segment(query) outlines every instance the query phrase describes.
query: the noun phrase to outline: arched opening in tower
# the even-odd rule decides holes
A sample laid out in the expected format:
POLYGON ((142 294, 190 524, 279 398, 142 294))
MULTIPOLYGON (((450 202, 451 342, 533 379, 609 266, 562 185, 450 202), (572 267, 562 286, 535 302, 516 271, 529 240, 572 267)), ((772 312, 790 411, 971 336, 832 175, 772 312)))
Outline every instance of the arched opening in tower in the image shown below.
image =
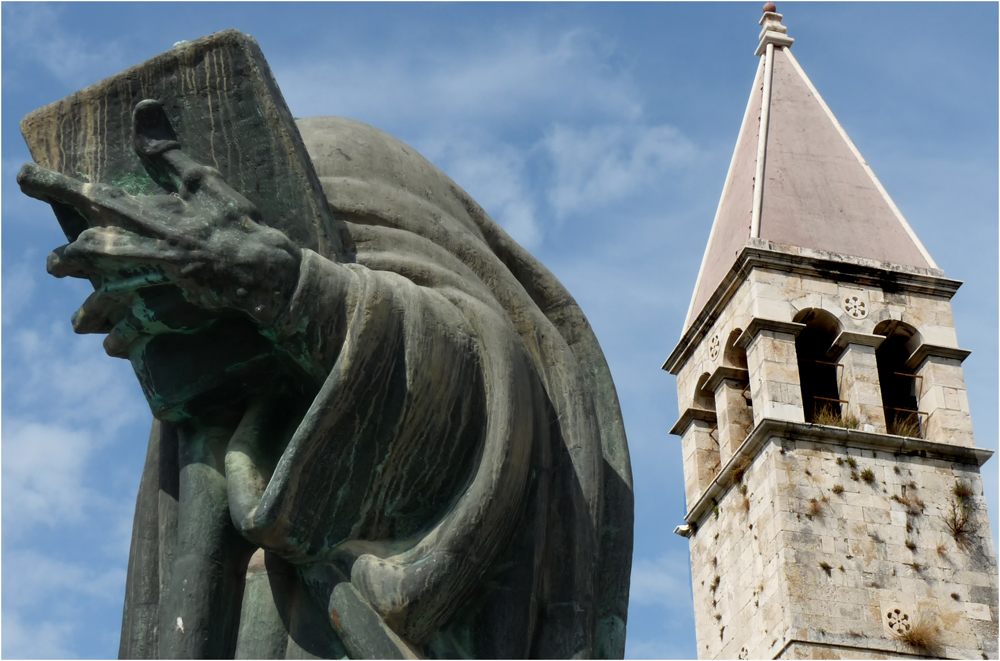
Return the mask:
POLYGON ((876 350, 876 357, 882 400, 888 433, 892 434, 919 438, 923 438, 923 427, 921 413, 918 409, 918 399, 920 378, 905 367, 907 359, 911 354, 911 343, 916 332, 913 327, 899 321, 889 320, 876 325, 875 333, 887 337, 876 350))
POLYGON ((813 423, 842 425, 842 401, 839 397, 838 378, 838 365, 830 360, 827 353, 839 331, 839 323, 833 315, 821 309, 806 309, 797 314, 793 321, 806 324, 796 339, 796 350, 805 421, 813 423))
POLYGON ((699 377, 693 396, 693 406, 697 408, 714 412, 716 411, 716 406, 714 392, 706 388, 706 384, 710 377, 710 373, 706 372, 699 377))
MULTIPOLYGON (((730 433, 731 437, 730 442, 734 450, 749 434, 754 422, 753 405, 749 379, 738 380, 739 396, 727 398, 727 420, 733 427, 730 433)), ((734 328, 727 339, 723 356, 725 366, 744 370, 748 370, 748 362, 745 348, 737 346, 737 341, 744 331, 739 328, 734 328)))
MULTIPOLYGON (((720 440, 717 416, 712 416, 711 426, 708 430, 706 443, 698 442, 698 464, 708 469, 708 473, 704 475, 705 481, 699 485, 699 490, 704 490, 718 472, 721 466, 720 451, 720 440)), ((715 394, 706 387, 711 374, 706 372, 699 377, 694 391, 692 404, 694 408, 717 413, 715 394)))

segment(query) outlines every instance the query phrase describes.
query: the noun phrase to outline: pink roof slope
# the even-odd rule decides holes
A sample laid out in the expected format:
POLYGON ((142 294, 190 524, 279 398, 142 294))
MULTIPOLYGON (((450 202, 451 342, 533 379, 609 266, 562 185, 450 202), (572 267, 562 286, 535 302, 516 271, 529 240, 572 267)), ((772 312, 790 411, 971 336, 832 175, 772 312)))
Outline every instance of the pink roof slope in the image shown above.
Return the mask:
POLYGON ((752 235, 776 243, 854 256, 919 268, 937 268, 933 261, 787 47, 775 47, 762 57, 698 278, 685 327, 695 320, 752 235), (764 157, 758 228, 752 227, 762 113, 766 115, 764 157), (772 68, 769 109, 762 101, 769 63, 772 68))

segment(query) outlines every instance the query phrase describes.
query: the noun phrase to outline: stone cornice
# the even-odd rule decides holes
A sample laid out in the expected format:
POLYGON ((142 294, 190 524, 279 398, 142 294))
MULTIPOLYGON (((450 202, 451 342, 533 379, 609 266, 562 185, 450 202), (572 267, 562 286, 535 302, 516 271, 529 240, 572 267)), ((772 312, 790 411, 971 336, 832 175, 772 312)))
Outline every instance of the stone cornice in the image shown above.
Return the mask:
POLYGON ((714 393, 723 380, 732 380, 745 383, 749 382, 749 372, 747 369, 722 365, 715 370, 706 381, 703 386, 703 390, 714 393))
POLYGON ((952 359, 962 362, 971 354, 971 351, 958 348, 923 343, 919 345, 906 361, 905 368, 912 371, 917 369, 928 357, 938 357, 952 359))
POLYGON ((911 267, 857 257, 776 244, 763 239, 751 238, 740 253, 735 262, 693 322, 687 328, 674 349, 661 368, 676 375, 719 317, 740 286, 754 268, 775 270, 797 275, 811 276, 848 284, 871 285, 880 287, 883 291, 916 293, 951 298, 961 285, 961 281, 946 279, 942 270, 911 267))
POLYGON ((696 528, 699 522, 734 484, 732 476, 740 465, 745 465, 745 461, 738 461, 742 456, 752 461, 767 442, 773 439, 795 439, 846 447, 887 452, 899 455, 927 457, 972 465, 981 466, 995 453, 990 449, 950 445, 919 439, 806 423, 800 423, 764 418, 752 431, 685 516, 685 522, 696 528))
POLYGON ((795 338, 802 330, 806 328, 806 324, 763 318, 753 317, 747 327, 734 343, 736 347, 746 349, 761 330, 767 330, 790 334, 795 338))
POLYGON ((865 346, 869 346, 877 349, 886 338, 882 335, 855 332, 851 331, 842 331, 836 338, 831 347, 827 352, 827 355, 839 355, 851 344, 865 346))
MULTIPOLYGON (((780 658, 793 645, 797 643, 832 651, 830 658, 859 658, 863 653, 880 655, 871 658, 883 658, 924 659, 929 658, 922 654, 912 652, 906 645, 899 641, 887 638, 865 637, 860 643, 858 638, 849 634, 841 634, 812 632, 806 631, 804 637, 785 635, 783 647, 771 658, 780 658), (822 636, 825 640, 818 640, 822 636)), ((942 658, 963 658, 961 657, 938 657, 942 658)))
POLYGON ((715 423, 717 420, 717 415, 715 411, 691 407, 685 410, 669 432, 670 435, 682 436, 685 432, 688 426, 695 420, 701 420, 715 423))

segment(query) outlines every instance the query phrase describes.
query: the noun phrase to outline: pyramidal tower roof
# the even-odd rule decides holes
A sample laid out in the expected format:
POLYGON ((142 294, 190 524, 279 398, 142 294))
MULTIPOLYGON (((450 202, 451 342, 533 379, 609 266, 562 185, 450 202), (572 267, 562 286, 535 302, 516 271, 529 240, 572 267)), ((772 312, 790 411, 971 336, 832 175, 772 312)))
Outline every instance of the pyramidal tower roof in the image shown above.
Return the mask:
POLYGON ((750 239, 759 238, 778 244, 818 250, 920 268, 938 268, 789 49, 795 39, 789 38, 773 3, 766 3, 761 21, 760 43, 755 53, 760 61, 687 316, 685 329, 693 323, 750 239))

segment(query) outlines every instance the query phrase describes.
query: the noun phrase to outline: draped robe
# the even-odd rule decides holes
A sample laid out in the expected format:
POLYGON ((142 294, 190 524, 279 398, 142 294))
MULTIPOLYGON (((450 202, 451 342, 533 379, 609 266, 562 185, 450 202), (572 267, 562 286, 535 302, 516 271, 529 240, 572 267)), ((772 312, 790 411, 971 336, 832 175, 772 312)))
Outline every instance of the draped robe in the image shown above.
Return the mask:
POLYGON ((506 235, 462 189, 406 145, 362 123, 336 118, 299 119, 299 127, 347 247, 343 254, 323 255, 303 249, 298 286, 276 324, 261 330, 297 368, 297 386, 251 395, 230 413, 187 423, 154 423, 136 506, 119 656, 132 659, 163 656, 289 658, 380 656, 478 657, 621 657, 623 653, 632 539, 632 489, 628 452, 617 399, 607 364, 587 321, 572 297, 545 268, 506 235))

